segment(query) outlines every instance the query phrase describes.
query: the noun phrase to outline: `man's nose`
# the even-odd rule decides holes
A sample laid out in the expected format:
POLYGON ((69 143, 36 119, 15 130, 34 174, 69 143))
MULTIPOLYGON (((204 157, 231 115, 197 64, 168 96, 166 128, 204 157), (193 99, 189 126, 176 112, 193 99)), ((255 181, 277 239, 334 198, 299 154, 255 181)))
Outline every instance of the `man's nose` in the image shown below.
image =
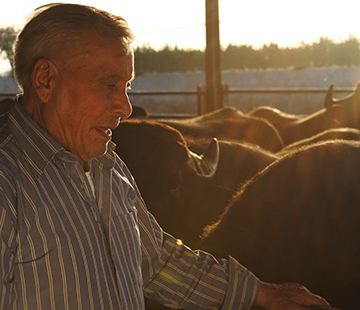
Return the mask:
POLYGON ((115 101, 112 107, 112 112, 118 116, 123 119, 127 118, 131 115, 132 111, 132 106, 129 98, 127 94, 123 94, 120 99, 115 100, 115 101))

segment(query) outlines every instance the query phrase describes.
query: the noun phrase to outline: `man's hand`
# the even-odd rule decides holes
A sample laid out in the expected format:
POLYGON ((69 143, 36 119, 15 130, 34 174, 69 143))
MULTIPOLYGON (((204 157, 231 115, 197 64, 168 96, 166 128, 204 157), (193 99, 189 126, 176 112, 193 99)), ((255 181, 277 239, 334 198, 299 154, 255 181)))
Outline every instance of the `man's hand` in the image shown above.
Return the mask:
POLYGON ((258 306, 265 309, 270 310, 303 310, 307 309, 306 305, 316 305, 326 307, 330 307, 330 306, 325 299, 312 293, 307 289, 303 286, 298 284, 292 283, 280 284, 280 285, 261 282, 259 293, 257 298, 253 306, 258 306))

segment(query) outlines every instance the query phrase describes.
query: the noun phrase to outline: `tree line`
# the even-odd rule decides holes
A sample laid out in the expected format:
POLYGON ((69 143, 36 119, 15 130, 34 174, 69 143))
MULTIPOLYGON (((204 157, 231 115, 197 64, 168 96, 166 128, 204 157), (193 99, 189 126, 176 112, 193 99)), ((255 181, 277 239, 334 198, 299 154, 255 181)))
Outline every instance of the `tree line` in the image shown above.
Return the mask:
MULTIPOLYGON (((261 48, 255 48, 250 45, 238 45, 230 44, 226 47, 221 47, 221 66, 223 71, 238 70, 297 69, 308 67, 360 66, 360 41, 355 35, 350 35, 347 39, 337 42, 327 37, 321 37, 318 41, 311 43, 302 43, 296 47, 280 47, 275 43, 264 44, 261 48)), ((135 71, 137 75, 145 73, 178 72, 201 72, 205 70, 205 51, 194 49, 184 49, 167 45, 157 50, 149 45, 145 45, 135 48, 135 71)), ((13 67, 13 51, 12 47, 16 37, 16 31, 11 27, 0 28, 0 52, 10 63, 12 69, 13 67)))
MULTIPOLYGON (((308 67, 313 67, 356 66, 360 65, 360 41, 355 35, 349 35, 348 38, 337 43, 332 39, 325 37, 321 37, 317 42, 309 43, 302 42, 298 47, 279 47, 276 43, 265 44, 260 48, 256 49, 250 45, 236 45, 230 44, 225 48, 221 48, 221 64, 222 70, 239 70, 298 69, 308 67)), ((137 74, 149 72, 194 72, 205 71, 205 52, 200 50, 173 48, 166 46, 159 50, 155 50, 150 46, 143 46, 135 48, 135 67, 137 74)))
POLYGON ((4 28, 0 28, 0 54, 3 54, 3 57, 7 59, 9 61, 11 68, 11 73, 12 75, 13 67, 13 55, 14 57, 13 48, 13 44, 15 41, 17 33, 13 27, 7 26, 9 27, 4 28))

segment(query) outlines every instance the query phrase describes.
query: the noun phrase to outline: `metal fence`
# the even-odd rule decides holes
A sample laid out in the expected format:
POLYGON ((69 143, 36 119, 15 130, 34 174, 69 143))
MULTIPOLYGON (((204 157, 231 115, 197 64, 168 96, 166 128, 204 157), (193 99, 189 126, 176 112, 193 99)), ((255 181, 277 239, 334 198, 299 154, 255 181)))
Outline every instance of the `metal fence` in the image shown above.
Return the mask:
MULTIPOLYGON (((278 88, 264 89, 229 89, 227 85, 223 85, 223 105, 228 107, 228 96, 231 94, 281 94, 285 95, 292 94, 326 94, 328 90, 327 88, 290 88, 282 89, 278 88)), ((186 95, 193 96, 197 96, 198 110, 200 115, 204 111, 205 97, 205 87, 201 84, 196 90, 182 91, 173 91, 169 90, 159 91, 138 91, 132 90, 128 92, 129 97, 138 96, 146 96, 177 95, 182 96, 186 95)), ((197 116, 192 114, 174 113, 169 113, 167 114, 150 114, 151 118, 167 117, 176 118, 183 118, 197 116)), ((355 88, 334 88, 334 94, 338 93, 339 94, 343 93, 348 94, 353 92, 355 88)), ((0 93, 0 99, 7 97, 13 97, 17 95, 16 93, 0 93)))
MULTIPOLYGON (((260 94, 269 95, 273 95, 278 94, 282 95, 303 94, 321 94, 326 95, 328 88, 289 88, 253 89, 229 89, 227 85, 223 85, 223 106, 229 106, 229 95, 234 94, 252 94, 256 95, 260 94)), ((205 86, 201 85, 196 90, 188 91, 130 91, 129 94, 130 98, 134 96, 146 96, 177 95, 181 96, 188 95, 197 97, 197 106, 198 114, 203 114, 203 111, 209 110, 203 106, 206 105, 205 98, 205 86)), ((150 117, 155 118, 167 118, 165 117, 183 118, 196 116, 195 114, 177 113, 160 114, 151 114, 150 117)), ((338 88, 334 90, 334 94, 349 94, 353 92, 355 88, 338 88)))

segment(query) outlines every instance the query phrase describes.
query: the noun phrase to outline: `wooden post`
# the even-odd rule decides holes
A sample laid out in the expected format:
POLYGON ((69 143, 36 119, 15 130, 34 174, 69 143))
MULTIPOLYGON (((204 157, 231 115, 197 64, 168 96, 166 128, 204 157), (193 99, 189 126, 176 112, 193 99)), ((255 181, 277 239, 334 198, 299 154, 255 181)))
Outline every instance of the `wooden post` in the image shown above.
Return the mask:
POLYGON ((222 91, 220 55, 220 47, 219 24, 219 19, 218 0, 206 0, 206 43, 205 58, 206 62, 205 66, 206 94, 206 113, 223 107, 222 98, 222 91))
MULTIPOLYGON (((197 100, 198 106, 197 115, 201 115, 210 112, 206 103, 206 86, 204 85, 198 85, 197 90, 197 100)), ((222 84, 222 107, 230 106, 229 105, 229 88, 227 84, 222 84)))

